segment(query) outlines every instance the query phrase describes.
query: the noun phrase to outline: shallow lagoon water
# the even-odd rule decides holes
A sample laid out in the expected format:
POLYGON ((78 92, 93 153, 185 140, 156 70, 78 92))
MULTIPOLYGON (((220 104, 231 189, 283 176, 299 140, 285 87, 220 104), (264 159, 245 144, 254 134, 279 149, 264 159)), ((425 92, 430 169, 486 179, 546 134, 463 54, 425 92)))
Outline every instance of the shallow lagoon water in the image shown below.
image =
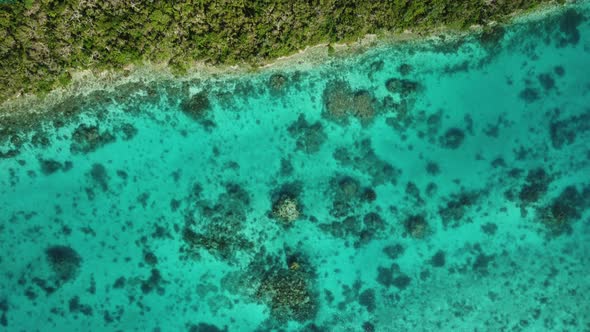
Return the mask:
POLYGON ((0 329, 8 331, 435 331, 590 331, 590 219, 590 75, 589 4, 581 3, 480 35, 377 47, 358 55, 333 59, 309 68, 286 68, 239 76, 222 76, 199 80, 127 84, 114 93, 98 92, 62 103, 53 116, 35 128, 16 132, 0 151, 0 241, 2 247, 0 287, 0 329))

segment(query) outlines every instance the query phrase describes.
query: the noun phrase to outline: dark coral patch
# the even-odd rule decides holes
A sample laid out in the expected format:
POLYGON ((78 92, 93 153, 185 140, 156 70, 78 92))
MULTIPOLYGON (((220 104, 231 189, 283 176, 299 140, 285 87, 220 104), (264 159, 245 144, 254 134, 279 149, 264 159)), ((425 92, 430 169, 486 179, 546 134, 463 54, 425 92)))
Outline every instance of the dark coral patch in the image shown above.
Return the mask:
POLYGON ((443 267, 446 263, 446 256, 444 251, 440 250, 438 250, 432 257, 430 260, 430 264, 434 267, 443 267))
POLYGON ((290 320, 305 321, 313 319, 316 315, 318 306, 315 294, 311 286, 311 282, 307 274, 297 269, 287 269, 282 268, 269 270, 262 280, 256 292, 256 297, 267 304, 270 308, 272 316, 279 321, 283 322, 290 320))
POLYGON ((440 143, 444 148, 451 149, 455 149, 459 148, 465 139, 465 135, 464 131, 458 128, 449 128, 440 139, 440 143))
POLYGON ((428 231, 428 223, 423 215, 412 215, 407 218, 404 222, 404 227, 407 233, 411 236, 415 238, 422 238, 426 236, 428 231))
POLYGON ((339 80, 328 82, 323 94, 324 110, 322 114, 323 117, 341 124, 347 124, 350 117, 358 118, 364 124, 369 123, 375 116, 377 112, 377 103, 373 95, 367 90, 360 90, 354 91, 350 86, 348 82, 339 80))
POLYGON ((226 326, 222 329, 214 325, 202 322, 196 325, 195 324, 188 326, 188 332, 227 332, 228 330, 226 326))
POLYGON ((535 168, 537 169, 530 170, 527 175, 526 182, 521 189, 519 196, 520 199, 524 204, 533 203, 539 200, 546 192, 551 181, 548 175, 543 168, 535 168))
POLYGON ((538 214, 539 218, 551 235, 558 235, 571 232, 571 227, 572 223, 580 218, 583 212, 587 207, 590 201, 590 188, 586 187, 583 191, 579 191, 575 186, 568 186, 555 198, 548 204, 538 209, 538 214))
POLYGON ((358 298, 359 304, 360 304, 366 308, 369 313, 373 312, 376 308, 376 295, 374 290, 372 289, 368 289, 359 294, 359 300, 358 298))
POLYGON ((77 276, 82 262, 82 258, 75 250, 70 247, 61 245, 57 245, 48 248, 45 250, 46 258, 51 268, 55 275, 58 285, 72 280, 77 276))
POLYGON ((39 161, 41 169, 41 172, 45 175, 50 175, 60 170, 62 170, 63 166, 64 165, 60 162, 55 160, 49 159, 40 159, 39 161))
POLYGON ((306 120, 303 114, 301 114, 296 121, 288 127, 288 132, 296 141, 296 149, 309 154, 317 153, 327 138, 327 136, 324 131, 323 125, 318 121, 312 124, 307 121, 306 120))
POLYGON ((80 124, 72 134, 72 142, 70 150, 74 153, 86 153, 94 151, 109 143, 115 142, 116 138, 110 131, 101 131, 98 125, 94 125, 80 124))
POLYGON ((505 35, 505 28, 500 25, 495 25, 493 26, 489 26, 485 28, 479 36, 480 45, 489 51, 498 48, 505 35))
POLYGON ((328 83, 324 91, 323 95, 324 109, 323 116, 331 120, 346 123, 348 117, 352 112, 352 96, 353 92, 348 82, 337 80, 328 83))
POLYGON ((555 81, 551 75, 552 74, 546 73, 542 74, 541 74, 538 76, 538 80, 541 85, 543 88, 543 89, 547 91, 553 89, 555 86, 555 81))
POLYGON ((418 91, 420 87, 420 83, 410 80, 406 79, 394 78, 389 78, 385 84, 386 88, 389 92, 399 94, 403 97, 410 95, 418 91))
POLYGON ((445 206, 439 209, 439 214, 445 227, 449 225, 455 227, 459 226, 469 209, 474 206, 478 199, 479 199, 480 193, 472 191, 464 191, 460 193, 452 195, 450 199, 445 206))
POLYGON ((94 164, 93 164, 89 174, 94 183, 97 185, 105 192, 109 190, 109 183, 110 177, 107 172, 106 168, 101 164, 97 163, 96 163, 94 164))
POLYGON ((580 13, 574 9, 567 9, 563 15, 560 19, 559 26, 560 35, 558 39, 558 46, 563 47, 570 45, 577 45, 580 40, 580 32, 578 28, 580 24, 584 21, 584 16, 580 13))
MULTIPOLYGON (((225 192, 219 195, 216 202, 199 201, 195 210, 189 211, 185 218, 185 226, 181 234, 185 244, 181 251, 188 257, 199 257, 202 249, 222 260, 232 260, 238 251, 251 249, 254 245, 242 232, 246 215, 246 210, 250 202, 250 194, 239 185, 235 183, 227 183, 225 192)), ((192 190, 198 193, 201 189, 197 187, 192 190)))
POLYGON ((590 111, 588 111, 579 115, 575 115, 567 118, 559 119, 553 119, 550 124, 549 133, 553 148, 559 149, 566 145, 572 144, 576 139, 577 137, 585 132, 590 131, 590 111))
POLYGON ((400 290, 403 290, 407 288, 411 282, 411 278, 399 270, 399 265, 393 264, 390 268, 378 267, 378 271, 377 282, 382 285, 388 288, 392 286, 396 287, 400 290))
POLYGON ((268 80, 267 84, 272 94, 275 95, 282 93, 286 89, 288 82, 288 78, 284 75, 279 73, 275 73, 270 76, 268 80))
POLYGON ((406 76, 410 74, 414 69, 412 65, 408 64, 400 64, 397 69, 398 71, 402 76, 406 76))
POLYGON ((183 113, 195 120, 199 120, 200 121, 204 119, 211 107, 211 104, 208 95, 207 91, 201 91, 186 99, 181 102, 180 107, 183 113))
POLYGON ((519 98, 526 102, 527 103, 532 103, 540 99, 540 94, 538 90, 530 87, 528 87, 524 89, 519 93, 519 98))
POLYGON ((403 246, 399 244, 394 244, 396 245, 390 245, 383 248, 383 253, 391 259, 396 259, 403 254, 405 250, 403 246))

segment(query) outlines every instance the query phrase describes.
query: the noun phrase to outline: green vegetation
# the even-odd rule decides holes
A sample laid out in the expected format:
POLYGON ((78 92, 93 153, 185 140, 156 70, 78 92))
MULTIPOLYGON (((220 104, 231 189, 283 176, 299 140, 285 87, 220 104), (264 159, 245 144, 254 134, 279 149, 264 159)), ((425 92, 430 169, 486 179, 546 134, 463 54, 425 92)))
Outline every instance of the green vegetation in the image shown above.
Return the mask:
POLYGON ((0 102, 20 93, 42 93, 70 82, 70 72, 83 69, 119 69, 128 64, 138 64, 147 61, 167 63, 179 72, 185 70, 191 61, 198 60, 213 64, 247 63, 256 65, 265 60, 288 54, 306 46, 326 42, 350 41, 369 33, 395 32, 407 29, 423 32, 442 25, 453 28, 464 28, 474 24, 482 24, 492 20, 501 20, 516 10, 529 9, 547 0, 394 0, 372 1, 342 0, 311 0, 299 1, 277 0, 196 0, 174 1, 72 0, 22 0, 0 3, 0 102))

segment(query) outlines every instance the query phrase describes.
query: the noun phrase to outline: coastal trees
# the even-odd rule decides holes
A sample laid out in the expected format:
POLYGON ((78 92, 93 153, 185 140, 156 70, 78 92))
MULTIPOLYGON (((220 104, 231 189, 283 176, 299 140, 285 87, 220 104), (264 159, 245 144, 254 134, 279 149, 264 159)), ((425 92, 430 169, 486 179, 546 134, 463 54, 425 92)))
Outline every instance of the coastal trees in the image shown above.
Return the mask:
POLYGON ((442 25, 459 28, 501 19, 516 10, 530 8, 547 0, 494 1, 476 0, 461 1, 443 0, 394 0, 361 2, 352 0, 300 1, 273 2, 261 0, 248 1, 224 0, 188 0, 173 3, 159 0, 147 2, 111 0, 106 1, 86 0, 28 0, 0 3, 0 79, 6 84, 0 91, 0 102, 21 93, 41 93, 69 83, 68 72, 86 69, 98 70, 119 69, 129 64, 140 64, 148 61, 168 64, 180 73, 195 60, 216 64, 248 63, 255 66, 266 60, 285 55, 312 44, 352 41, 368 33, 395 32, 410 29, 416 32, 427 31, 442 25))

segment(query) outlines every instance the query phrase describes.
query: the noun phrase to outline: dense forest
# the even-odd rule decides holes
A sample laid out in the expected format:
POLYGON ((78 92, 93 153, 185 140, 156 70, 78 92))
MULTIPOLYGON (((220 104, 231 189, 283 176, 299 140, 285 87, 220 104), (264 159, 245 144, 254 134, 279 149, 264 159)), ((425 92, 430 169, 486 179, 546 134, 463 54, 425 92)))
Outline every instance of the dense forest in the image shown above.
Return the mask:
POLYGON ((0 1, 0 102, 21 93, 42 93, 70 82, 72 71, 84 69, 100 70, 121 68, 129 64, 138 64, 148 61, 167 64, 178 73, 182 73, 191 62, 196 60, 214 64, 248 63, 255 66, 266 60, 291 53, 306 46, 326 42, 349 42, 369 33, 400 32, 408 29, 421 34, 441 25, 453 29, 463 29, 472 25, 504 20, 513 11, 530 9, 549 0, 393 0, 371 1, 345 0, 189 0, 182 1, 97 0, 22 0, 20 1, 0 1))

